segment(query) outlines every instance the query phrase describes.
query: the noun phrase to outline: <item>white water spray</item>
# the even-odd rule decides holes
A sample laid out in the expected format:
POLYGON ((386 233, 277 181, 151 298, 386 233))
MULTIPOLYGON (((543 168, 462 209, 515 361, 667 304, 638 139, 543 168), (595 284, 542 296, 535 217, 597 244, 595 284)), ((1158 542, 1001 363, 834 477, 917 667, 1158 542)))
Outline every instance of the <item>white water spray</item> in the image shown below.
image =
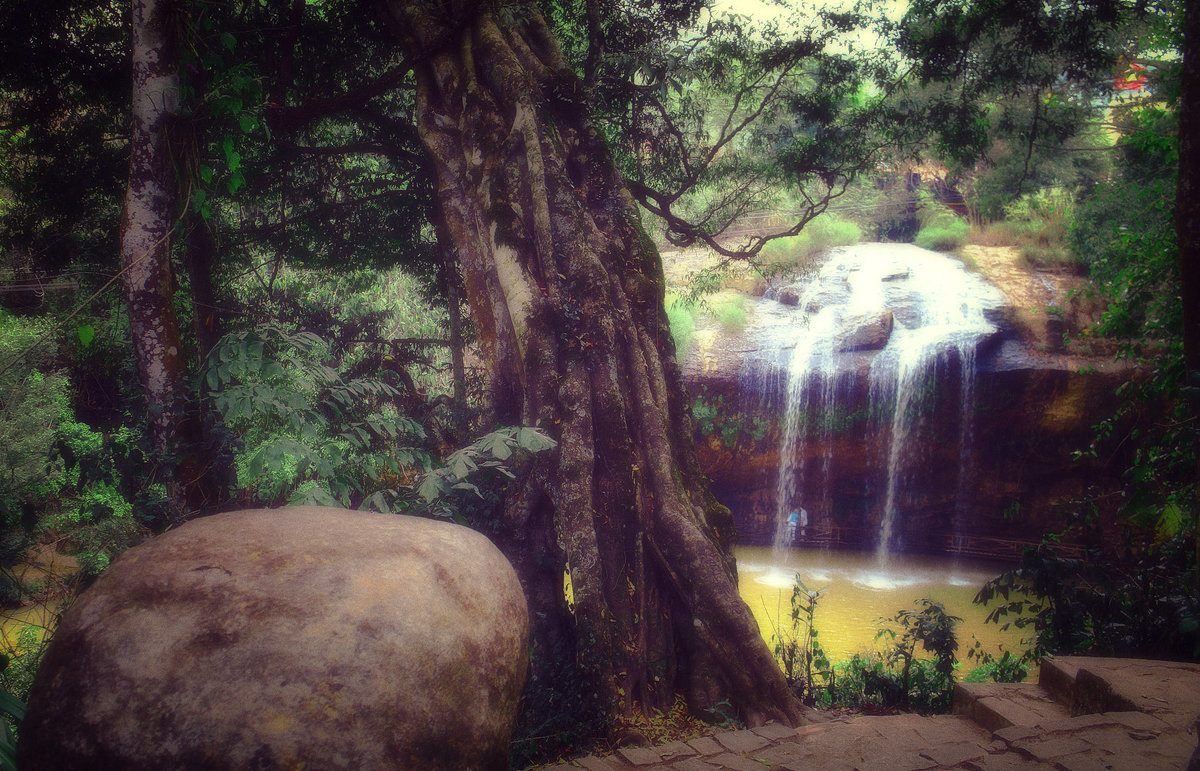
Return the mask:
POLYGON ((894 532, 910 501, 908 482, 920 459, 912 457, 911 447, 931 417, 930 406, 935 400, 939 373, 955 365, 961 370, 959 416, 958 515, 964 510, 973 465, 975 352, 980 342, 997 330, 984 313, 1003 304, 998 291, 949 257, 908 245, 865 244, 834 251, 811 280, 795 288, 799 301, 789 323, 770 332, 784 357, 787 385, 776 496, 774 558, 781 565, 790 546, 787 523, 790 512, 803 508, 833 517, 830 485, 831 435, 846 418, 838 403, 841 379, 854 374, 844 363, 855 349, 881 347, 870 364, 871 413, 885 412, 880 428, 887 482, 881 507, 878 559, 883 564, 894 545, 894 532), (817 442, 825 449, 819 458, 812 458, 806 443, 817 442))

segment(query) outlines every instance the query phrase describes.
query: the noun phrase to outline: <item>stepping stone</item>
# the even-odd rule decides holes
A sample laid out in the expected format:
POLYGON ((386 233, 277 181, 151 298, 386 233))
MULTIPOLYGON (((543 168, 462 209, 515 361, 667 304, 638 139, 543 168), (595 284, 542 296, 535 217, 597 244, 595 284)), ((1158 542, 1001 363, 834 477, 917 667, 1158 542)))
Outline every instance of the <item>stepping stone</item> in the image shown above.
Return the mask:
POLYGON ((1070 718, 1069 710, 1052 699, 1047 691, 1035 684, 957 683, 954 692, 954 714, 967 716, 986 729, 993 732, 1014 725, 1034 726, 1070 718))
POLYGON ((769 744, 768 740, 748 729, 715 734, 716 741, 732 752, 740 753, 751 752, 769 744))
POLYGON ((896 755, 889 752, 876 757, 865 759, 855 766, 856 771, 927 771, 938 766, 937 762, 924 756, 917 752, 907 752, 896 755))
POLYGON ((714 739, 710 736, 702 736, 688 741, 687 744, 697 753, 701 755, 716 755, 726 750, 714 739))
POLYGON ((1074 702, 1074 686, 1079 667, 1075 661, 1066 658, 1049 656, 1042 659, 1039 668, 1039 677, 1038 684, 1057 702, 1069 708, 1074 702))
POLYGON ((616 754, 635 767, 646 766, 661 763, 663 758, 660 748, 647 748, 634 747, 619 749, 616 754))
POLYGON ((988 754, 985 748, 973 742, 956 742, 949 744, 945 744, 933 747, 920 753, 924 757, 934 761, 937 765, 951 767, 969 760, 975 760, 988 754))
POLYGON ((1015 748, 1023 754, 1036 760, 1046 762, 1064 756, 1086 751, 1092 748, 1092 744, 1082 739, 1069 736, 1038 741, 1032 740, 1025 740, 1015 744, 1015 748))
POLYGON ((674 771, 716 771, 718 767, 701 758, 689 758, 684 760, 673 763, 668 767, 674 771))
POLYGON ((764 738, 772 741, 789 738, 793 739, 797 737, 796 729, 789 726, 776 723, 772 723, 752 729, 754 733, 764 738))
POLYGON ((770 766, 743 756, 731 753, 724 753, 724 754, 706 758, 705 761, 727 771, 766 771, 770 766))
POLYGON ((981 758, 964 762, 960 767, 974 771, 1034 771, 1054 768, 1053 766, 1024 758, 1014 753, 1002 753, 1000 754, 987 755, 981 758))

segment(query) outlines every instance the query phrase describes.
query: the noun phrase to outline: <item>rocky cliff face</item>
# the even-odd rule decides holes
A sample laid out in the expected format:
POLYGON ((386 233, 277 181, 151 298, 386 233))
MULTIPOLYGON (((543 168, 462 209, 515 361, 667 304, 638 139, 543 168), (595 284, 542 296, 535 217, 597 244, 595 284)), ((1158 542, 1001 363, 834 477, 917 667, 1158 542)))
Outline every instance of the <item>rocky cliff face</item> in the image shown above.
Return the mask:
MULTIPOLYGON (((998 330, 984 338, 976 349, 973 380, 963 379, 961 355, 944 357, 915 393, 922 412, 898 460, 889 459, 889 433, 896 404, 872 395, 871 364, 887 342, 893 323, 891 311, 857 317, 838 333, 833 378, 825 387, 837 395, 813 408, 801 419, 803 439, 795 444, 795 501, 810 512, 806 542, 874 550, 878 542, 888 495, 890 460, 894 502, 893 547, 908 551, 943 552, 1014 557, 1022 547, 1062 528, 1074 502, 1089 492, 1115 492, 1119 486, 1116 458, 1074 461, 1072 453, 1089 445, 1092 425, 1113 408, 1115 387, 1131 373, 1110 362, 1049 351, 1055 347, 1029 338, 1028 327, 1012 323, 1019 310, 1004 305, 988 311, 998 330), (964 397, 972 402, 969 420, 964 417, 964 397)), ((791 295, 758 302, 756 321, 741 334, 702 328, 684 365, 685 377, 695 398, 701 458, 718 498, 732 508, 744 543, 770 543, 775 527, 788 383, 785 367, 761 366, 769 342, 760 330, 772 314, 796 313, 791 295)), ((895 313, 895 322, 904 323, 902 308, 895 313)))

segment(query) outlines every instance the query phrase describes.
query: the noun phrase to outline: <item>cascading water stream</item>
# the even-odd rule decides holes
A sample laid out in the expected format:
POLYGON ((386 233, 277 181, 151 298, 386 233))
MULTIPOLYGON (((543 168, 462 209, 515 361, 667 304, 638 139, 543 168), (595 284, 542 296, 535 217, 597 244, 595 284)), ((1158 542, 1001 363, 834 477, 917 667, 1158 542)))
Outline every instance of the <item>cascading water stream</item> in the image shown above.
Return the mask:
POLYGON ((786 402, 781 423, 780 462, 776 493, 774 550, 777 564, 783 565, 790 545, 788 515, 803 508, 830 521, 836 514, 830 488, 833 431, 849 421, 839 396, 853 379, 863 351, 877 351, 869 363, 869 413, 876 418, 886 485, 875 507, 879 519, 878 556, 885 564, 901 517, 921 496, 910 489, 911 475, 922 460, 913 453, 917 438, 929 430, 939 380, 958 367, 958 454, 956 520, 961 519, 969 493, 974 454, 974 374, 976 349, 981 341, 997 330, 985 313, 1002 305, 999 292, 952 258, 907 245, 863 244, 833 252, 809 282, 790 288, 798 298, 788 317, 762 333, 774 339, 778 358, 767 364, 786 371, 786 402))

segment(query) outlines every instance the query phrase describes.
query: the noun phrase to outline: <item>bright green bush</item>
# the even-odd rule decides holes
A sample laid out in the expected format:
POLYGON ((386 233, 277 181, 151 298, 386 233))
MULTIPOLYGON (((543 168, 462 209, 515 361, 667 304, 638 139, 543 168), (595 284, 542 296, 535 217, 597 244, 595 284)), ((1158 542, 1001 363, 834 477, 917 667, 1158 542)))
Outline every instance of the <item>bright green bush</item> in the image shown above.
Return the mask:
POLYGON ((342 369, 326 364, 331 344, 311 332, 293 332, 275 324, 255 330, 225 335, 210 354, 204 375, 213 403, 231 435, 238 437, 234 458, 241 490, 263 504, 290 502, 393 510, 400 495, 400 479, 411 466, 430 466, 429 454, 416 444, 426 436, 420 423, 398 413, 392 403, 402 394, 383 379, 349 377, 342 369))
POLYGON ((914 240, 914 244, 922 248, 943 252, 952 251, 961 247, 967 242, 970 229, 968 223, 960 219, 935 225, 923 226, 918 233, 914 240))
MULTIPOLYGON (((268 293, 259 282, 244 281, 236 290, 246 306, 266 309, 271 320, 313 332, 321 337, 347 368, 351 368, 367 355, 371 348, 352 342, 373 338, 383 341, 405 338, 445 339, 449 336, 446 310, 432 303, 429 283, 398 268, 387 270, 358 269, 342 271, 333 277, 315 270, 285 266, 280 270, 268 293)), ((451 393, 452 387, 448 348, 439 346, 426 349, 422 352, 430 361, 430 367, 411 368, 410 373, 416 386, 432 396, 451 393)))
POLYGON ((712 316, 717 319, 724 331, 732 333, 741 332, 745 327, 747 319, 746 298, 740 295, 731 295, 720 298, 712 304, 711 311, 712 316))
MULTIPOLYGON (((134 497, 143 502, 159 495, 149 486, 133 495, 126 491, 121 469, 123 460, 136 452, 133 430, 120 426, 104 434, 77 420, 71 402, 71 388, 65 371, 53 367, 54 341, 44 339, 54 333, 47 322, 0 314, 0 362, 11 365, 0 377, 0 508, 4 527, 12 537, 40 537, 49 530, 65 539, 66 548, 77 556, 86 574, 96 574, 141 531, 141 526, 135 515, 134 497), (31 346, 39 338, 42 345, 31 346)), ((23 549, 14 547, 7 563, 20 558, 23 549)))
POLYGON ((775 266, 775 270, 786 270, 806 267, 821 253, 831 248, 853 244, 862 241, 864 237, 863 229, 854 222, 826 214, 815 219, 798 235, 769 242, 763 249, 761 255, 762 262, 768 266, 775 266))
POLYGON ((695 319, 692 308, 676 298, 668 297, 666 303, 666 311, 671 333, 674 340, 677 359, 682 362, 690 352, 695 333, 695 319))

